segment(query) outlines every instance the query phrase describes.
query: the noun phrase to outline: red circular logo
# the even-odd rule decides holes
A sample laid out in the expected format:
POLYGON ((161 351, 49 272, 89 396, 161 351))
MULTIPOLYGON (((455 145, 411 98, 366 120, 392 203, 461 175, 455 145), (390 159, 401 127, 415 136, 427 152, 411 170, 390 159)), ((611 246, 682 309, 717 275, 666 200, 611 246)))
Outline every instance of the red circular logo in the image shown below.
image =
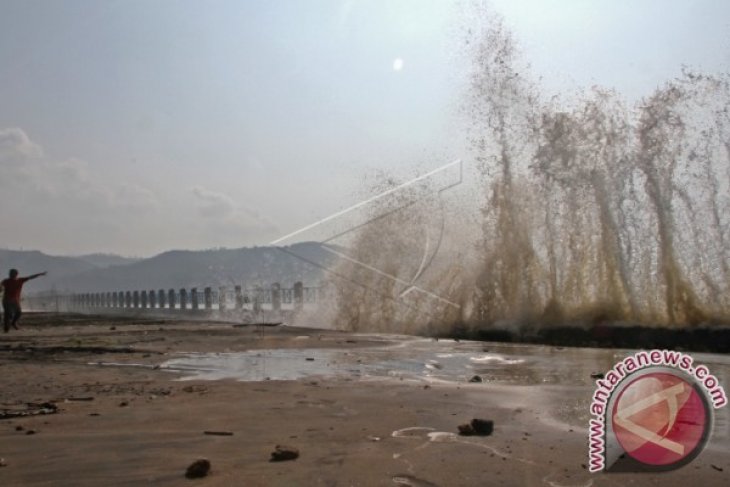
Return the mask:
POLYGON ((618 441, 626 453, 641 463, 657 466, 669 466, 692 458, 703 447, 711 416, 707 405, 693 384, 681 377, 670 372, 653 372, 638 377, 623 388, 613 406, 612 417, 613 430, 618 441))

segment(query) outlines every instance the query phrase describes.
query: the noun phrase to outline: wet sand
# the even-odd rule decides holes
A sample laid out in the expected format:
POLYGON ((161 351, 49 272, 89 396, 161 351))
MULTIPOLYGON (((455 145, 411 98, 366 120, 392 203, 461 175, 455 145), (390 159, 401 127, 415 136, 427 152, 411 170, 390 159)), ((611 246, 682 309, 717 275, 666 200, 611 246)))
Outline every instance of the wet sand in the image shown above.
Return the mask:
POLYGON ((676 472, 657 474, 588 474, 587 469, 587 410, 593 386, 587 371, 596 364, 609 366, 614 357, 606 352, 583 351, 580 360, 575 350, 542 347, 539 354, 558 356, 572 374, 548 369, 553 360, 512 363, 510 357, 529 356, 525 350, 492 343, 436 342, 408 337, 355 335, 333 331, 284 327, 234 327, 229 324, 85 316, 25 315, 20 330, 0 337, 0 411, 25 411, 28 403, 57 405, 58 413, 0 420, 0 456, 8 465, 0 468, 0 485, 152 485, 341 486, 435 486, 532 485, 562 486, 615 485, 722 485, 730 482, 730 460, 727 450, 727 423, 722 421, 720 434, 696 460, 676 472), (469 383, 466 371, 444 376, 461 352, 479 352, 473 369, 488 379, 482 383, 469 383), (456 426, 476 417, 494 420, 494 434, 486 437, 459 437, 456 426), (246 353, 246 368, 256 369, 255 380, 239 381, 215 364, 246 353), (185 480, 185 468, 196 458, 209 458, 213 470, 205 479, 185 480), (268 462, 277 443, 298 448, 301 456, 294 461, 268 462), (211 360, 207 369, 195 373, 189 366, 201 357, 211 360), (505 375, 506 365, 514 365, 515 380, 505 375), (205 431, 231 432, 229 436, 205 435, 205 431))

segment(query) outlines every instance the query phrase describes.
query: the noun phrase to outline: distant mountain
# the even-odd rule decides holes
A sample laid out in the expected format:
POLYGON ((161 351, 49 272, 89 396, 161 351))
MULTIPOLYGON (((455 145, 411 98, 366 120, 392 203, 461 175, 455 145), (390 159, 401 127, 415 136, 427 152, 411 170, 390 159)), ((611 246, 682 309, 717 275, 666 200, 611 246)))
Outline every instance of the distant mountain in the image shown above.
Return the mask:
POLYGON ((335 256, 318 243, 308 242, 284 247, 262 247, 192 251, 179 250, 169 251, 150 258, 135 260, 121 257, 100 255, 75 257, 52 257, 39 252, 0 251, 0 265, 17 267, 22 275, 48 270, 48 276, 28 284, 27 290, 33 292, 54 290, 64 292, 120 291, 140 289, 160 289, 242 285, 246 287, 257 285, 265 286, 278 281, 282 286, 289 287, 296 281, 301 281, 308 285, 316 285, 321 281, 324 273, 322 266, 326 267, 334 262, 335 256))
POLYGON ((96 267, 107 267, 130 264, 142 260, 138 258, 125 257, 113 254, 97 253, 93 254, 78 256, 78 259, 85 261, 92 264, 96 267))

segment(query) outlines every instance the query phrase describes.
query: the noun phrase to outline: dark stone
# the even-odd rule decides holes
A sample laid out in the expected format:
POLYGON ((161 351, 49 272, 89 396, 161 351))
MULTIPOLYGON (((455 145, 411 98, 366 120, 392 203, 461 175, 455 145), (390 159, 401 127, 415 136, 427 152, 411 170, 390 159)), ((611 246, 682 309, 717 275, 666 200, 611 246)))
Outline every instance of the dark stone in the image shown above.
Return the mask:
POLYGON ((281 445, 277 445, 271 455, 270 461, 273 462, 293 460, 297 459, 299 457, 299 453, 298 449, 291 447, 281 445))
POLYGON ((604 378, 604 374, 601 372, 594 372, 590 374, 590 377, 593 379, 602 379, 604 378))
POLYGON ((36 434, 36 431, 31 429, 26 431, 26 435, 32 435, 36 434))
POLYGON ((492 434, 494 424, 492 420, 476 419, 476 418, 471 421, 471 425, 477 435, 487 436, 492 434))
POLYGON ((23 431, 24 429, 25 428, 21 425, 17 425, 15 428, 16 431, 23 431))
POLYGON ((205 459, 198 459, 188 466, 185 473, 185 477, 191 479, 198 478, 202 478, 208 475, 211 468, 211 464, 209 460, 205 459))
POLYGON ((470 436, 474 435, 483 436, 488 436, 492 434, 493 430, 493 420, 487 420, 474 418, 470 423, 463 424, 458 426, 459 434, 463 436, 470 436))
POLYGON ((471 383, 479 383, 483 382, 482 378, 480 376, 476 375, 475 375, 469 379, 470 384, 471 383))
POLYGON ((713 464, 711 464, 711 468, 712 468, 720 472, 724 471, 722 470, 724 469, 713 464))

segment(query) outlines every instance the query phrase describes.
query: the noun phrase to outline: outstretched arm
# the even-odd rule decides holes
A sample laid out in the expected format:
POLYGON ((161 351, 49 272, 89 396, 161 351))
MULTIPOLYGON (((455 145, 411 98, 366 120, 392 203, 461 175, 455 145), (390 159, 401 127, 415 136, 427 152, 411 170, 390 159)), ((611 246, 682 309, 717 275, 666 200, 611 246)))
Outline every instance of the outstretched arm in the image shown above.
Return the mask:
POLYGON ((27 280, 35 279, 35 278, 43 276, 47 274, 47 272, 45 271, 43 272, 31 275, 25 278, 27 280))

